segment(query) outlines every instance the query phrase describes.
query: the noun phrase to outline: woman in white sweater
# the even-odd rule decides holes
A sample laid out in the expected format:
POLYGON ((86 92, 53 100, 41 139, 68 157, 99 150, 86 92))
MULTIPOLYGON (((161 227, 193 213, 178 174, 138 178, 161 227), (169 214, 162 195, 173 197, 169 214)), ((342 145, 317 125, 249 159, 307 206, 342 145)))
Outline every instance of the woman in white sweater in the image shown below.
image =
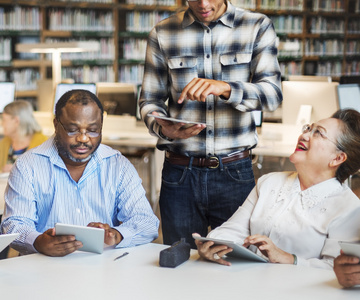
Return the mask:
MULTIPOLYGON (((290 156, 290 160, 296 168, 297 172, 284 172, 272 173, 262 176, 244 203, 227 222, 209 233, 209 237, 237 242, 268 258, 269 262, 304 265, 325 268, 331 268, 335 257, 340 254, 339 240, 345 240, 349 241, 360 240, 360 200, 343 181, 360 169, 360 113, 353 110, 339 110, 330 118, 322 120, 314 124, 304 126, 303 131, 298 140, 294 153, 290 156)), ((215 245, 211 242, 196 242, 199 254, 203 258, 226 265, 231 265, 223 256, 233 250, 223 245, 215 245)))

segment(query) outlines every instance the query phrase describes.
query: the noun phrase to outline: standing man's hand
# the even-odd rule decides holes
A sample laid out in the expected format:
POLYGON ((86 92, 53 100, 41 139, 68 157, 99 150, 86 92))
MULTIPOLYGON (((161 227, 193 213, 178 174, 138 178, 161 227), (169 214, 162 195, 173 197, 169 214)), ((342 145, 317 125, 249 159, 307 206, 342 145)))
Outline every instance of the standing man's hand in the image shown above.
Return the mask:
POLYGON ((51 228, 46 231, 42 234, 38 236, 34 242, 34 246, 36 250, 40 253, 50 256, 64 256, 73 252, 77 250, 83 246, 83 245, 80 241, 76 241, 74 235, 63 235, 55 236, 55 229, 51 228))
MULTIPOLYGON (((206 126, 205 124, 198 124, 188 127, 185 123, 177 122, 173 122, 166 120, 160 119, 156 119, 156 121, 161 127, 161 132, 162 134, 170 139, 186 139, 199 134, 206 126)), ((156 112, 152 112, 153 115, 160 115, 156 112)))
POLYGON ((101 228, 105 230, 104 243, 111 246, 112 245, 116 245, 120 243, 123 239, 123 237, 120 233, 120 232, 115 229, 111 227, 107 224, 98 222, 92 222, 87 225, 88 227, 101 228))
POLYGON ((195 78, 187 84, 183 90, 177 102, 180 104, 186 99, 202 102, 205 102, 208 95, 222 96, 226 99, 230 98, 231 90, 231 86, 227 83, 223 81, 219 81, 210 79, 199 78, 195 78))

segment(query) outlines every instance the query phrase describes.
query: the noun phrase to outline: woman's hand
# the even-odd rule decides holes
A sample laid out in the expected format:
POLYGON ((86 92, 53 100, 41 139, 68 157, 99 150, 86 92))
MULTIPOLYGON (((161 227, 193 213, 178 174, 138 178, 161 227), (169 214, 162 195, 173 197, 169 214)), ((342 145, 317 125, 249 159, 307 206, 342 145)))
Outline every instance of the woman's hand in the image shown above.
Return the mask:
POLYGON ((264 255, 268 258, 270 262, 275 263, 292 264, 294 263, 294 259, 293 255, 282 250, 275 245, 269 237, 261 235, 251 235, 246 238, 243 245, 244 247, 248 247, 251 245, 255 245, 261 252, 264 255))
MULTIPOLYGON (((214 242, 211 241, 207 242, 201 242, 195 239, 195 243, 197 247, 198 251, 199 254, 201 258, 211 261, 224 265, 229 266, 232 264, 221 257, 231 252, 233 249, 225 245, 214 245, 214 242)), ((195 234, 199 236, 201 235, 195 234)))

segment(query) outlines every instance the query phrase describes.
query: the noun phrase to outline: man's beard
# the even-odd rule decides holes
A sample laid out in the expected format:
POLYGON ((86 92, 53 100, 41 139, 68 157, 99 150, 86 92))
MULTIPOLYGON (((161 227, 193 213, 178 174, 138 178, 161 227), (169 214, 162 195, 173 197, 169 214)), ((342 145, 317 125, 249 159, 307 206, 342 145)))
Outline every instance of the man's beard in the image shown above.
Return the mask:
POLYGON ((70 145, 70 147, 71 149, 76 148, 81 146, 86 147, 90 150, 91 150, 95 147, 95 150, 87 157, 82 159, 78 159, 72 156, 68 150, 60 143, 58 138, 59 137, 55 136, 55 144, 57 148, 58 152, 60 156, 68 159, 74 162, 79 163, 83 163, 89 161, 92 157, 95 152, 99 146, 101 142, 101 138, 98 143, 94 146, 87 145, 86 143, 79 143, 74 145, 70 145))

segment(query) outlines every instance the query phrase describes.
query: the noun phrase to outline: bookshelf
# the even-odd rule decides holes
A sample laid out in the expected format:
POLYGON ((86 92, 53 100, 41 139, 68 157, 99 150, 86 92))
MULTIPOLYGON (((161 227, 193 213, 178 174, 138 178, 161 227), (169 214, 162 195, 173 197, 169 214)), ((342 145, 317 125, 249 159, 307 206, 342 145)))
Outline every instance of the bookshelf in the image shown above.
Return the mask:
POLYGON ((307 75, 330 76, 337 82, 342 75, 351 75, 355 76, 360 75, 360 0, 255 0, 256 6, 255 10, 263 12, 273 20, 279 39, 279 61, 284 79, 291 75, 307 75))
MULTIPOLYGON (((15 81, 17 85, 17 97, 36 98, 36 80, 51 78, 51 56, 44 54, 15 53, 15 45, 19 43, 48 43, 86 41, 99 41, 101 45, 99 52, 77 53, 62 54, 62 78, 72 78, 77 82, 112 82, 117 81, 140 84, 142 79, 147 36, 152 27, 160 20, 175 12, 186 8, 186 0, 52 0, 0 0, 0 81, 15 81)), ((231 0, 234 5, 266 14, 273 20, 279 39, 279 60, 284 78, 290 75, 322 75, 331 76, 335 80, 342 75, 360 75, 360 0, 231 0)))

